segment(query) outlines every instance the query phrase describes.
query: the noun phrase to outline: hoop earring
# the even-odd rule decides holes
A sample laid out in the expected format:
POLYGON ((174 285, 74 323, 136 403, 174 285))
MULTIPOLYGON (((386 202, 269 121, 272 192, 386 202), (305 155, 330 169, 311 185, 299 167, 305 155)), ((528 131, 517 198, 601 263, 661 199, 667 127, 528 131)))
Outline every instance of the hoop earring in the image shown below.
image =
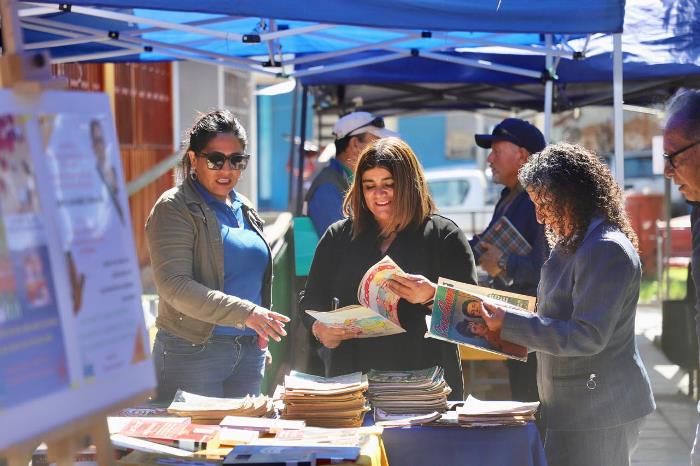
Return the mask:
POLYGON ((196 181, 197 179, 197 175, 195 170, 191 170, 189 176, 192 181, 196 181))

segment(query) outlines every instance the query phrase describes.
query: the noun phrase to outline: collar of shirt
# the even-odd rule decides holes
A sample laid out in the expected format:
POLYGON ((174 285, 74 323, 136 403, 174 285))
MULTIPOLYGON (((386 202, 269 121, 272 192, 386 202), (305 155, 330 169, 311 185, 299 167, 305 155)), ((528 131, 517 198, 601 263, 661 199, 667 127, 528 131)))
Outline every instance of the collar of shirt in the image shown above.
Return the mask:
MULTIPOLYGON (((211 195, 199 182, 195 180, 194 185, 204 200, 206 204, 212 207, 218 205, 227 205, 225 202, 218 199, 211 195)), ((232 202, 231 208, 235 210, 239 209, 242 205, 242 201, 240 201, 235 190, 232 190, 229 196, 232 202)))
POLYGON ((193 184, 207 205, 215 211, 231 212, 236 221, 237 225, 228 225, 230 226, 245 227, 245 224, 243 220, 242 209, 242 202, 238 197, 234 189, 229 195, 232 202, 230 208, 225 202, 218 199, 211 195, 196 179, 193 184))
POLYGON ((332 157, 329 163, 334 169, 342 173, 351 184, 353 182, 354 174, 353 170, 347 167, 339 161, 334 157, 332 157))

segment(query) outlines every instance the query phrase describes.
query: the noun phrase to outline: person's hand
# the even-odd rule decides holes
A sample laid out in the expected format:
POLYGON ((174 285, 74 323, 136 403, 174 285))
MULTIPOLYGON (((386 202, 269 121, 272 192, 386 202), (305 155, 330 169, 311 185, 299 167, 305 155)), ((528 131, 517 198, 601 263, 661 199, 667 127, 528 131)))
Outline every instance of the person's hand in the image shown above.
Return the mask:
POLYGON ((498 306, 487 303, 482 303, 482 305, 480 308, 481 314, 488 328, 493 332, 500 333, 505 315, 506 311, 502 308, 498 306))
POLYGON ((479 265, 492 277, 498 276, 501 271, 501 269, 498 264, 499 260, 504 253, 494 245, 484 242, 479 243, 483 246, 484 250, 479 259, 479 265))
POLYGON ((330 349, 337 348, 341 342, 345 340, 359 337, 361 334, 361 330, 357 329, 351 329, 343 327, 335 327, 326 325, 319 321, 315 321, 311 329, 314 336, 326 347, 330 349))
POLYGON ((274 340, 280 342, 282 337, 287 335, 283 325, 290 320, 288 317, 278 313, 270 311, 257 305, 245 321, 245 325, 255 331, 261 338, 266 339, 272 338, 274 340))
POLYGON ((434 297, 436 290, 436 285, 422 275, 418 275, 406 274, 402 276, 395 274, 391 278, 385 282, 388 289, 400 297, 413 304, 420 304, 428 302, 434 297))

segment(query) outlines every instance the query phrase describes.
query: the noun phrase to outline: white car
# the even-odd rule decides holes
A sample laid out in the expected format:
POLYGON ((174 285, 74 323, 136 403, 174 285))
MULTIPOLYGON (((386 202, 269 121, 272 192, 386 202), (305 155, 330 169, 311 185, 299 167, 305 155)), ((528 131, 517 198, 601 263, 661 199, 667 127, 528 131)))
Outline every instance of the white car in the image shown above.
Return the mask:
POLYGON ((493 214, 496 197, 486 176, 482 170, 473 167, 453 166, 455 167, 433 168, 425 170, 426 179, 429 189, 438 209, 438 213, 453 220, 469 237, 476 233, 480 233, 486 228, 493 214))

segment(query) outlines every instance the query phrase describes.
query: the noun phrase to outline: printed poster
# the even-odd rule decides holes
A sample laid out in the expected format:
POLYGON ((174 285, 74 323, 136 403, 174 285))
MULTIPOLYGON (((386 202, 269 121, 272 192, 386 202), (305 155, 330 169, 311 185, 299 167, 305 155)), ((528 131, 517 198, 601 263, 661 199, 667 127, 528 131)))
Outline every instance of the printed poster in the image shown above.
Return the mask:
POLYGON ((67 358, 54 284, 49 264, 46 226, 42 217, 36 185, 34 166, 27 142, 27 115, 3 114, 0 119, 0 409, 5 409, 67 388, 70 382, 67 370, 67 358))
POLYGON ((46 434, 80 418, 113 409, 117 404, 146 394, 156 385, 141 301, 142 293, 119 151, 107 95, 96 93, 46 91, 40 94, 16 96, 11 90, 0 90, 0 201, 0 426, 12 426, 11 430, 0 428, 0 450, 29 441, 40 441, 46 434))
POLYGON ((123 185, 120 181, 120 155, 109 115, 70 113, 40 114, 43 148, 53 183, 61 249, 65 254, 70 289, 71 307, 78 339, 82 376, 88 379, 116 371, 147 358, 148 340, 142 316, 140 277, 133 261, 133 247, 130 236, 130 226, 127 221, 128 209, 123 185))

